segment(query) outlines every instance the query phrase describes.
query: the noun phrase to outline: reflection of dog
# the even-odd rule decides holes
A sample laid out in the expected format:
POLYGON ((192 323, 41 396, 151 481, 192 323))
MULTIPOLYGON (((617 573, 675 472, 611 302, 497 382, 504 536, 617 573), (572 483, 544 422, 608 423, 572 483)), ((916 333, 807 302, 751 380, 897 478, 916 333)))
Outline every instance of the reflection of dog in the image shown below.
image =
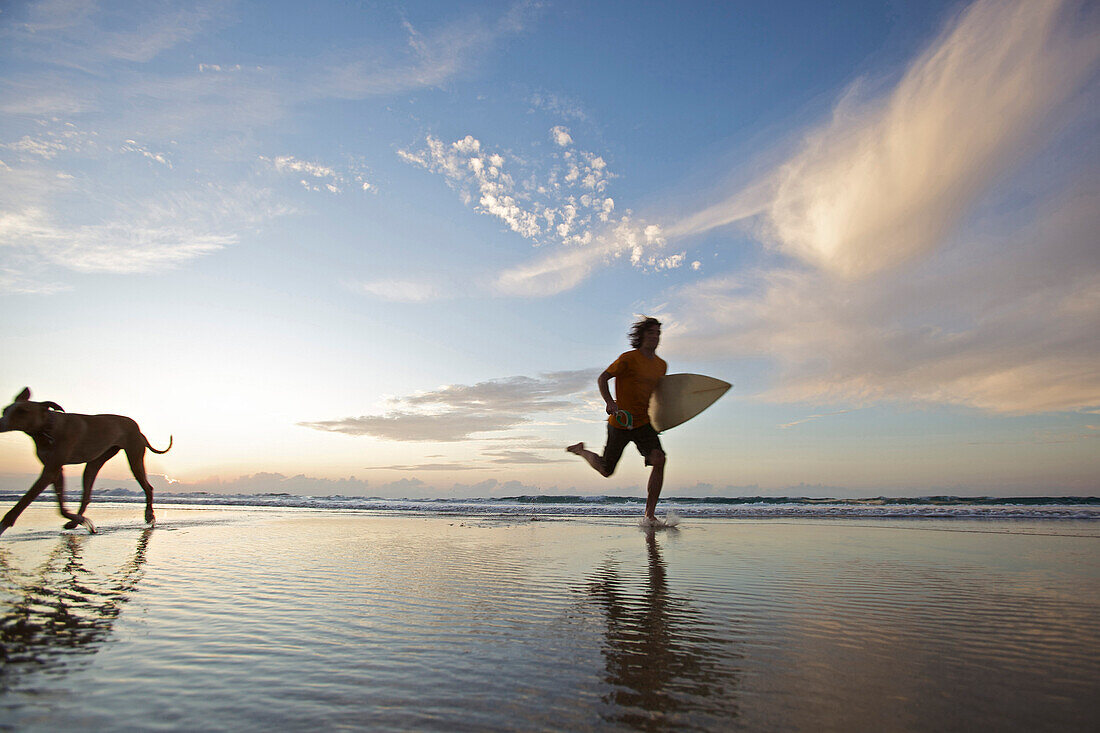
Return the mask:
MULTIPOLYGON (((82 656, 94 653, 109 640, 123 607, 134 595, 144 575, 144 567, 153 528, 139 531, 132 557, 112 573, 104 562, 87 562, 84 557, 85 550, 91 547, 87 537, 70 534, 58 537, 54 543, 28 542, 22 548, 22 553, 6 548, 0 549, 0 586, 4 590, 0 605, 0 691, 18 689, 37 673, 68 673, 86 666, 74 654, 82 656), (37 554, 49 543, 55 548, 34 568, 19 561, 19 555, 37 554)), ((107 537, 98 543, 97 559, 112 557, 114 549, 120 552, 132 541, 133 534, 116 533, 113 540, 107 537)))
POLYGON ((153 508, 153 489, 147 479, 144 464, 144 453, 147 448, 158 454, 166 453, 172 446, 172 438, 164 451, 153 448, 132 418, 115 415, 86 415, 65 413, 55 402, 30 402, 30 388, 25 388, 3 412, 0 422, 0 432, 21 430, 34 439, 37 455, 43 466, 42 474, 20 500, 0 521, 0 534, 13 525, 23 510, 50 484, 54 484, 61 514, 69 520, 64 528, 71 529, 83 523, 92 533, 97 532, 94 524, 83 515, 89 503, 95 478, 104 464, 121 450, 125 452, 134 476, 145 492, 146 500, 145 521, 151 525, 156 524, 153 508), (63 465, 86 463, 83 479, 83 493, 79 511, 73 515, 64 506, 63 465))

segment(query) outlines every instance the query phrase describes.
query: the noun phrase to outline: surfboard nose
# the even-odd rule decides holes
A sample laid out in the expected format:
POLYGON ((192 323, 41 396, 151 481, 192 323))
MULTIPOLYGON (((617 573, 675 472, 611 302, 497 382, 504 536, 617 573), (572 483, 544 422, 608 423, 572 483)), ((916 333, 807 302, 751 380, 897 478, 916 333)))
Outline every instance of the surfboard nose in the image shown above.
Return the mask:
POLYGON ((661 379, 650 400, 649 411, 650 420, 656 430, 660 432, 673 428, 693 418, 715 402, 731 388, 732 384, 716 378, 697 374, 682 373, 667 375, 661 379))

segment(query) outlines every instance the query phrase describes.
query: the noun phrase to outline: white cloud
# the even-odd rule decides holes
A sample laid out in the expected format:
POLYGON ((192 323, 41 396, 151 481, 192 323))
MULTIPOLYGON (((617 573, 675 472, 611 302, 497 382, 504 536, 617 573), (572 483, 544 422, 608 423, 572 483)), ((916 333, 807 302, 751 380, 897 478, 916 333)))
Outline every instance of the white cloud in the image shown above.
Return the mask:
POLYGON ((452 411, 440 414, 416 413, 397 410, 383 415, 353 417, 300 423, 300 425, 322 431, 376 437, 390 440, 424 442, 455 442, 468 440, 473 435, 481 433, 508 430, 528 422, 527 418, 517 415, 507 416, 473 413, 469 411, 452 411))
POLYGON ((393 400, 394 408, 385 414, 298 423, 302 426, 324 431, 369 436, 399 441, 446 442, 466 441, 479 434, 507 431, 531 422, 530 415, 566 410, 581 404, 584 395, 592 391, 596 372, 592 370, 549 373, 536 378, 521 376, 492 380, 472 385, 449 385, 436 390, 393 400))
MULTIPOLYGON (((240 72, 243 68, 241 64, 237 64, 224 67, 218 64, 211 64, 200 63, 198 67, 199 73, 205 73, 240 72)), ((262 71, 262 67, 256 67, 256 71, 262 71)))
POLYGON ((1100 404, 1100 253, 1095 244, 1100 225, 1100 198, 1090 140, 1100 53, 1095 17, 1078 16, 1070 3, 978 1, 959 15, 883 96, 862 101, 855 88, 839 103, 831 119, 806 136, 804 143, 784 164, 716 204, 665 227, 666 237, 683 237, 742 221, 785 259, 779 264, 733 275, 720 275, 673 292, 668 307, 680 315, 674 349, 730 357, 770 357, 777 365, 775 382, 761 399, 859 405, 881 400, 964 405, 1008 414, 1069 410, 1100 404))
POLYGON ((669 307, 681 316, 676 336, 668 341, 677 351, 714 356, 769 356, 778 364, 775 384, 760 397, 768 401, 863 404, 884 400, 964 405, 997 412, 1024 413, 1077 409, 1100 404, 1100 285, 1100 253, 1095 246, 1100 195, 1095 190, 1062 203, 1056 210, 1036 213, 1033 224, 1016 226, 1013 220, 981 237, 974 235, 918 267, 899 269, 853 284, 828 272, 789 267, 714 278, 673 293, 669 307))
POLYGON ((37 159, 44 161, 50 161, 62 155, 87 153, 97 150, 100 146, 95 133, 79 130, 71 122, 44 127, 35 136, 25 135, 17 141, 0 143, 0 149, 12 150, 22 161, 33 161, 37 159))
POLYGON ((601 264, 622 258, 637 267, 658 270, 678 267, 684 262, 684 254, 661 254, 666 242, 659 226, 636 220, 629 210, 614 220, 615 200, 604 193, 614 176, 601 156, 568 146, 573 142, 564 128, 553 128, 552 137, 565 148, 551 157, 545 168, 490 150, 471 135, 447 144, 429 134, 422 149, 397 151, 402 160, 443 175, 451 186, 479 212, 496 217, 516 233, 538 245, 559 244, 560 249, 533 262, 511 268, 495 278, 498 291, 511 295, 537 296, 553 294, 576 286, 601 264))
POLYGON ((336 173, 332 168, 315 163, 298 160, 291 156, 281 156, 274 159, 274 165, 276 169, 281 172, 291 171, 298 173, 304 173, 317 178, 336 178, 336 173))
POLYGON ((557 126, 551 129, 551 137, 555 143, 560 147, 566 147, 572 144, 573 140, 568 129, 563 126, 557 126))
POLYGON ((142 145, 133 140, 126 140, 124 144, 120 147, 120 152, 135 152, 152 161, 171 169, 172 167, 172 162, 166 153, 159 153, 153 152, 142 145))
POLYGON ((1001 176, 1028 158, 1057 109, 1074 94, 1096 66, 1096 30, 1074 30, 1065 2, 1002 2, 983 0, 975 3, 914 63, 886 97, 860 101, 858 84, 844 96, 827 123, 808 135, 800 150, 758 184, 736 191, 723 202, 668 227, 669 236, 678 237, 702 232, 763 213, 765 232, 778 249, 811 265, 850 279, 897 265, 939 248, 1001 176))
POLYGON ((399 150, 398 154, 405 161, 441 174, 477 210, 500 219, 513 231, 539 244, 556 241, 562 244, 586 244, 594 237, 591 229, 596 222, 606 222, 614 207, 613 199, 601 195, 613 177, 602 157, 588 152, 567 148, 545 163, 545 169, 517 157, 487 150, 479 140, 470 135, 448 144, 428 134, 424 148, 415 151, 399 150))
POLYGON ((357 166, 348 166, 338 170, 330 166, 315 162, 298 159, 294 156, 284 155, 271 159, 261 156, 260 160, 272 166, 277 173, 299 176, 299 184, 308 191, 341 194, 347 186, 352 185, 359 190, 371 191, 375 188, 366 180, 364 172, 357 166))
POLYGON ((38 156, 44 158, 54 158, 58 153, 66 150, 65 146, 59 142, 31 138, 30 136, 25 136, 15 143, 8 143, 0 145, 0 147, 17 152, 38 156))
POLYGON ((884 103, 868 107, 840 105, 831 124, 808 140, 805 149, 782 170, 768 215, 780 248, 802 260, 852 278, 901 263, 938 248, 1000 175, 1022 161, 1021 150, 1077 87, 1096 61, 1096 37, 1080 36, 1056 24, 1065 21, 1059 2, 977 2, 941 40, 918 59, 884 103))

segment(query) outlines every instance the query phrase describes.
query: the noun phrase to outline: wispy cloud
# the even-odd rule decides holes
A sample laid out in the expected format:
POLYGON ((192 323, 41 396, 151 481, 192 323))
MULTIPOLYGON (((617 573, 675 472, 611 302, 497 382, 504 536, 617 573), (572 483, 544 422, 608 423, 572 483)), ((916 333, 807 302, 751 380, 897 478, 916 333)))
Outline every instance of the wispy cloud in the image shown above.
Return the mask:
MULTIPOLYGON (((574 462, 567 457, 552 457, 529 450, 487 450, 480 453, 481 458, 462 461, 442 461, 428 463, 377 465, 363 467, 368 470, 380 470, 413 473, 425 472, 429 473, 463 471, 477 471, 481 472, 505 470, 510 467, 543 465, 559 463, 569 463, 574 462)), ((564 453, 562 446, 554 445, 550 450, 559 455, 564 453)))
POLYGON ((159 3, 139 3, 128 8, 126 12, 116 12, 88 0, 46 0, 28 5, 20 22, 9 24, 3 33, 7 38, 39 49, 51 64, 66 65, 94 70, 103 58, 131 62, 148 62, 163 52, 195 38, 200 33, 230 16, 229 2, 222 0, 189 3, 185 6, 173 7, 159 3))
POLYGON ((580 102, 572 98, 559 94, 542 91, 538 91, 531 94, 527 101, 536 109, 543 110, 566 120, 574 120, 578 122, 586 122, 589 116, 580 102))
POLYGON ((1040 213, 1029 226, 1011 218, 985 237, 975 235, 918 267, 900 269, 858 284, 805 269, 781 268, 716 278, 676 292, 668 306, 680 315, 675 348, 726 356, 769 356, 778 363, 776 384, 760 397, 767 400, 866 404, 880 399, 959 404, 1000 412, 1031 412, 1075 409, 1100 403, 1100 378, 1094 366, 1100 359, 1100 256, 1093 243, 1100 197, 1096 191, 1064 203, 1057 211, 1040 213))
POLYGON ((400 464, 365 466, 365 470, 380 470, 404 472, 448 472, 478 470, 485 470, 486 466, 475 463, 465 462, 439 462, 437 463, 400 464))
POLYGON ((967 405, 1000 412, 1067 410, 1100 403, 1100 252, 1094 244, 1100 221, 1094 157, 1090 160, 1091 113, 1098 98, 1094 75, 1100 63, 1100 36, 1095 15, 1067 2, 980 2, 962 12, 884 95, 863 100, 857 87, 844 96, 830 120, 807 135, 803 146, 781 166, 712 207, 665 227, 672 237, 696 234, 740 221, 786 259, 777 266, 707 279, 674 292, 668 307, 681 315, 679 346, 731 356, 769 356, 778 363, 778 379, 765 400, 862 403, 890 399, 967 405))
POLYGON ((860 84, 854 85, 839 102, 830 121, 808 134, 800 150, 756 185, 736 191, 723 202, 674 227, 677 237, 692 234, 764 213, 763 231, 776 248, 806 263, 839 276, 854 278, 891 267, 939 249, 1002 176, 1026 161, 1051 133, 1049 125, 1095 69, 1098 50, 1096 28, 1075 29, 1067 3, 995 2, 979 0, 964 13, 913 64, 886 96, 863 99, 860 84))
POLYGON ((75 216, 48 212, 44 199, 28 201, 0 212, 0 244, 12 266, 9 270, 12 281, 25 283, 20 292, 52 292, 56 287, 43 289, 34 284, 35 274, 50 266, 76 272, 128 274, 160 271, 236 244, 240 229, 286 212, 285 208, 271 201, 268 191, 245 186, 230 188, 209 186, 201 190, 159 194, 154 197, 120 201, 111 196, 104 198, 96 192, 83 190, 89 200, 100 201, 97 222, 80 221, 75 216))
POLYGON ((852 410, 839 410, 831 412, 810 415, 803 418, 779 425, 779 429, 787 429, 809 422, 828 417, 849 413, 852 410))
POLYGON ((0 150, 7 150, 15 158, 10 161, 16 166, 20 161, 24 164, 52 160, 60 155, 73 154, 91 154, 102 148, 95 133, 80 129, 71 122, 56 124, 41 122, 37 131, 33 134, 25 134, 18 140, 10 142, 0 142, 0 150))
POLYGON ((363 293, 382 300, 401 303, 423 303, 437 300, 446 294, 437 284, 424 281, 418 281, 407 279, 390 279, 350 283, 348 287, 352 290, 363 293))
POLYGON ((384 414, 304 422, 298 424, 317 430, 367 436, 399 441, 452 442, 469 440, 476 435, 506 431, 531 422, 533 415, 565 410, 581 404, 582 395, 591 391, 594 378, 593 370, 546 373, 537 377, 518 376, 487 381, 472 385, 449 385, 439 389, 392 400, 393 408, 384 414))
POLYGON ((358 98, 399 93, 424 88, 437 87, 457 77, 476 65, 484 55, 503 39, 523 32, 533 15, 539 11, 538 3, 518 1, 498 17, 487 21, 477 17, 466 17, 430 31, 422 30, 406 20, 403 24, 407 35, 407 47, 400 52, 392 50, 387 54, 380 54, 378 49, 369 49, 353 58, 346 58, 333 62, 313 80, 317 89, 325 95, 340 98, 358 98))
POLYGON ((8 253, 3 281, 23 292, 54 291, 35 279, 58 280, 50 266, 82 271, 136 273, 173 267, 236 243, 254 225, 294 211, 295 193, 277 185, 276 177, 287 177, 308 192, 334 193, 375 190, 363 161, 334 164, 283 150, 268 150, 257 131, 276 128, 299 110, 326 98, 359 99, 438 86, 471 70, 504 38, 523 32, 538 6, 520 1, 492 19, 482 20, 463 13, 430 28, 405 24, 405 42, 331 51, 325 58, 289 66, 281 57, 272 65, 242 64, 232 58, 210 59, 203 36, 238 21, 231 3, 214 0, 179 7, 158 3, 136 4, 124 11, 81 0, 49 0, 14 9, 0 30, 0 54, 12 62, 0 80, 0 115, 6 115, 6 139, 0 138, 0 221, 0 245, 8 253), (217 194, 249 188, 256 203, 238 197, 228 206, 250 209, 244 218, 227 217, 217 194), (201 60, 186 70, 159 62, 166 52, 193 47, 201 60), (107 190, 93 182, 105 170, 117 184, 107 190), (269 172, 268 187, 256 183, 256 161, 269 172))
MULTIPOLYGON (((508 465, 536 465, 569 462, 574 462, 570 459, 564 458, 553 458, 530 451, 518 450, 500 450, 498 451, 487 451, 483 454, 493 463, 508 465)), ((560 446, 555 449, 561 451, 560 446)))
POLYGON ((657 271, 680 268, 686 261, 685 252, 665 254, 666 240, 660 226, 634 220, 629 212, 615 224, 599 229, 597 234, 590 231, 583 246, 560 249, 540 258, 502 271, 496 278, 496 288, 505 295, 540 297, 553 295, 570 290, 584 281, 599 267, 625 260, 635 267, 651 271, 657 271))
POLYGON ((15 214, 0 215, 0 243, 11 256, 33 261, 46 261, 75 271, 126 273, 146 272, 174 265, 235 243, 235 237, 205 230, 179 212, 171 224, 165 223, 165 218, 173 218, 173 211, 149 212, 137 218, 124 217, 108 223, 73 226, 58 225, 39 209, 31 209, 15 214))

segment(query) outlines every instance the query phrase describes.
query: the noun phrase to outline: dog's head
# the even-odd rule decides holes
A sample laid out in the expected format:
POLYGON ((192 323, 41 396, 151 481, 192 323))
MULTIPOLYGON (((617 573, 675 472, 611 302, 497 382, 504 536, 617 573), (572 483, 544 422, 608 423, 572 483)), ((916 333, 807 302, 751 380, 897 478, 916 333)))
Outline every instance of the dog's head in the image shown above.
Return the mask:
POLYGON ((32 434, 42 430, 48 422, 49 410, 64 411, 59 405, 51 401, 35 402, 30 401, 30 388, 25 388, 15 399, 12 404, 4 408, 0 421, 0 432, 13 431, 21 431, 32 434))

